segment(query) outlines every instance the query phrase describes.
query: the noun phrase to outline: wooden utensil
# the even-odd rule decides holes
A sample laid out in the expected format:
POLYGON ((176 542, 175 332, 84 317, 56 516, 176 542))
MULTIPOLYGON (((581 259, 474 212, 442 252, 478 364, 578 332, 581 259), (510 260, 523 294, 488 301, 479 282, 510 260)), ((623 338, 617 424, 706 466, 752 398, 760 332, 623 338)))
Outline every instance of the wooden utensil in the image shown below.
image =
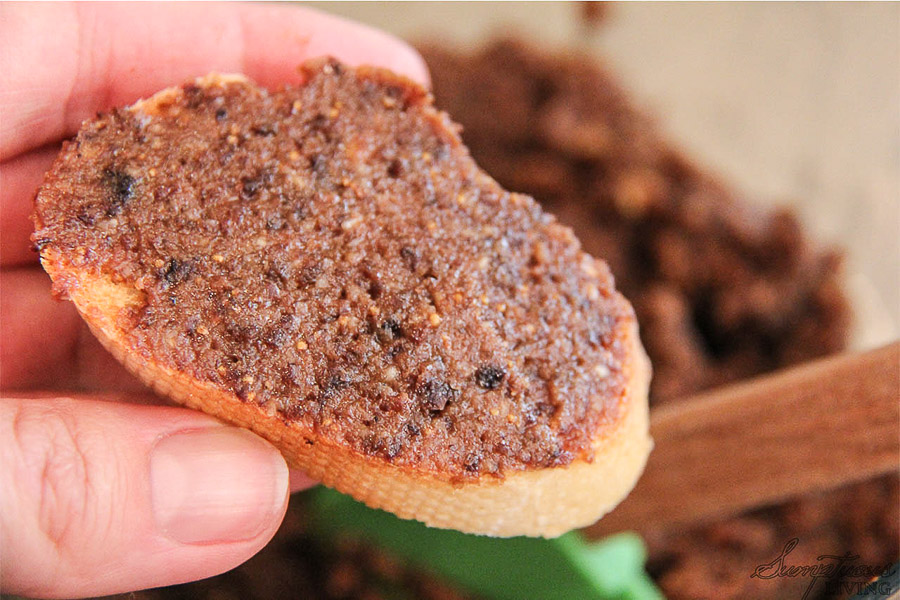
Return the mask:
POLYGON ((807 492, 827 489, 900 469, 900 341, 876 350, 827 358, 734 385, 721 388, 655 409, 651 413, 651 432, 656 444, 644 473, 633 492, 617 508, 588 530, 593 536, 629 529, 642 532, 662 526, 671 528, 709 520, 774 503, 807 492))

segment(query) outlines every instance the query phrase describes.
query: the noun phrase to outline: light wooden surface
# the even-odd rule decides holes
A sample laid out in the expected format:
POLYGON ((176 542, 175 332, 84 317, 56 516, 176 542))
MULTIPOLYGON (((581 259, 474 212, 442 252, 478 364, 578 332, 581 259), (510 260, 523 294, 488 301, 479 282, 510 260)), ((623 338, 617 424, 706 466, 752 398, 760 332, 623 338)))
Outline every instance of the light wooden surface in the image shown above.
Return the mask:
POLYGON ((871 348, 896 340, 900 318, 900 3, 613 3, 607 23, 592 33, 580 25, 577 3, 340 2, 311 4, 368 23, 410 39, 442 39, 471 48, 495 33, 519 32, 539 45, 587 49, 608 61, 640 104, 654 114, 673 140, 760 205, 785 204, 797 207, 803 220, 822 241, 840 243, 850 249, 849 282, 857 310, 855 348, 871 348))
POLYGON ((630 529, 644 531, 660 526, 669 528, 715 519, 812 491, 826 489, 900 469, 900 341, 888 346, 864 353, 833 357, 664 406, 651 413, 651 432, 656 444, 645 471, 636 488, 621 505, 592 528, 592 533, 601 534, 630 529))

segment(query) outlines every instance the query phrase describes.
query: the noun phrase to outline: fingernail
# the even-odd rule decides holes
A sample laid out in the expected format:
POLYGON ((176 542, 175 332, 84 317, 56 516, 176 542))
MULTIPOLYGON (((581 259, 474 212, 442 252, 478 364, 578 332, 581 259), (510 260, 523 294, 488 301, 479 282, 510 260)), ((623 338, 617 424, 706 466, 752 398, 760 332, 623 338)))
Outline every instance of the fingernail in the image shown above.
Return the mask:
POLYGON ((248 431, 232 427, 214 427, 174 434, 159 441, 151 453, 150 470, 153 510, 158 526, 170 537, 182 543, 192 544, 232 542, 252 539, 271 526, 284 512, 287 495, 289 473, 284 459, 270 444, 248 431))

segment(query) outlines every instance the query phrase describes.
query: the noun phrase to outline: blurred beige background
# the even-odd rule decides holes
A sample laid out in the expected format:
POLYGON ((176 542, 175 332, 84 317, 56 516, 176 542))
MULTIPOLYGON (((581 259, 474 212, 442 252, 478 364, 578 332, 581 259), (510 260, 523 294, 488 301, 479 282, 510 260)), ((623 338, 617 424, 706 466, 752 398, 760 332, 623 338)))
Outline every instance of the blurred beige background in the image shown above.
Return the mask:
POLYGON ((639 104, 655 114, 670 138, 759 204, 787 204, 797 207, 804 221, 821 241, 843 244, 850 250, 849 282, 858 314, 856 346, 871 346, 896 338, 900 319, 900 3, 824 3, 612 4, 600 29, 584 28, 578 3, 438 3, 345 3, 310 3, 411 39, 441 39, 471 48, 493 33, 519 32, 538 44, 585 49, 603 57, 619 74, 639 104))

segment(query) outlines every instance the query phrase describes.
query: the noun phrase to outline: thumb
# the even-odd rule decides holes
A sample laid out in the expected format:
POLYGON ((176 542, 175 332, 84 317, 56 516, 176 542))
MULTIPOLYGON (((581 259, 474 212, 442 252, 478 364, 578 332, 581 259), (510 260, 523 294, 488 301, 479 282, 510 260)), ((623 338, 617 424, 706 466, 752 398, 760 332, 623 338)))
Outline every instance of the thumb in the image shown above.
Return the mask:
POLYGON ((245 430, 226 426, 203 414, 183 409, 66 398, 38 399, 0 399, 0 588, 3 592, 37 597, 72 597, 102 595, 184 582, 218 574, 243 562, 263 547, 274 534, 286 510, 289 473, 283 457, 269 443, 245 430))

